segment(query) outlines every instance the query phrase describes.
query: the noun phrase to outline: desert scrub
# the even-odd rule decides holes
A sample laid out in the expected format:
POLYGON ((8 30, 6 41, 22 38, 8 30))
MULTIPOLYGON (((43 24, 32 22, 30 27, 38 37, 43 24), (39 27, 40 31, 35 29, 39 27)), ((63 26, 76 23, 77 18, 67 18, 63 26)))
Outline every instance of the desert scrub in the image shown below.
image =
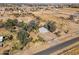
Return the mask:
POLYGON ((4 35, 3 37, 3 41, 1 42, 12 41, 13 39, 13 35, 4 35))
POLYGON ((22 46, 18 40, 12 42, 11 54, 15 53, 16 52, 21 49, 22 46))
POLYGON ((38 35, 38 40, 42 42, 45 42, 45 40, 39 36, 38 35))
POLYGON ((33 43, 40 42, 44 42, 46 41, 42 39, 44 38, 42 38, 38 36, 37 35, 38 38, 32 41, 33 43))
POLYGON ((22 28, 22 29, 27 31, 27 22, 26 24, 23 20, 22 22, 18 22, 18 27, 22 28))

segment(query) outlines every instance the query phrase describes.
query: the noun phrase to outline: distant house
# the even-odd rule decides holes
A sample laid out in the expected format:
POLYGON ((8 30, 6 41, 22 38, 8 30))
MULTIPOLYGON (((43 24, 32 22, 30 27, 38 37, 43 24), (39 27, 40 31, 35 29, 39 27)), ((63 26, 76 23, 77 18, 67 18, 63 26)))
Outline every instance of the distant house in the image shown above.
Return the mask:
POLYGON ((0 36, 0 48, 2 46, 3 36, 0 36))
POLYGON ((42 27, 40 28, 39 29, 39 35, 38 33, 39 37, 41 37, 43 40, 48 41, 52 40, 56 38, 56 35, 47 30, 46 28, 42 27))

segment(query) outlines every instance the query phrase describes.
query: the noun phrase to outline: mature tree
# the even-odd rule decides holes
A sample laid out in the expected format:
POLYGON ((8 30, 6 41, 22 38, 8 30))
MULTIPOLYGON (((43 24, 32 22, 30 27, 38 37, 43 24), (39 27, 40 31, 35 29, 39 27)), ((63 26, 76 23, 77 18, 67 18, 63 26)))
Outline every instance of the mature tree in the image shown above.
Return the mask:
POLYGON ((18 20, 17 19, 11 20, 13 19, 8 19, 5 23, 5 27, 7 28, 11 28, 12 26, 16 26, 18 22, 18 20))
POLYGON ((20 30, 18 33, 17 37, 20 41, 23 46, 24 46, 28 43, 30 39, 29 38, 29 34, 24 30, 20 30))
POLYGON ((74 20, 74 16, 72 15, 70 15, 69 19, 73 21, 74 20))
POLYGON ((39 24, 36 20, 34 20, 30 21, 31 22, 27 25, 27 29, 29 32, 35 29, 36 30, 37 29, 39 24))
POLYGON ((44 26, 46 28, 51 32, 55 31, 56 29, 56 27, 55 22, 49 21, 47 22, 46 23, 44 26))

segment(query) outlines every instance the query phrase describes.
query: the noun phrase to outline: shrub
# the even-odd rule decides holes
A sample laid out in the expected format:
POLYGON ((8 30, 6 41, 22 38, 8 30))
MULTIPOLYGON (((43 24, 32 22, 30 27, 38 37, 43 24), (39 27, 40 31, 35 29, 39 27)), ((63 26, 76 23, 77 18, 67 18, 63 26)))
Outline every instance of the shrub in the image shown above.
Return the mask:
POLYGON ((19 21, 18 26, 25 30, 27 30, 27 23, 24 23, 24 21, 21 22, 20 23, 19 21))
POLYGON ((12 40, 13 39, 13 35, 8 35, 8 34, 3 37, 3 42, 7 40, 12 40))
POLYGON ((15 13, 13 14, 15 17, 19 17, 21 15, 19 13, 15 13))
POLYGON ((25 26, 23 25, 25 24, 24 21, 20 22, 18 24, 19 27, 25 26))
POLYGON ((27 31, 27 24, 24 24, 23 29, 27 31))
POLYGON ((12 52, 16 50, 20 50, 21 46, 19 42, 13 42, 13 45, 11 50, 12 52))

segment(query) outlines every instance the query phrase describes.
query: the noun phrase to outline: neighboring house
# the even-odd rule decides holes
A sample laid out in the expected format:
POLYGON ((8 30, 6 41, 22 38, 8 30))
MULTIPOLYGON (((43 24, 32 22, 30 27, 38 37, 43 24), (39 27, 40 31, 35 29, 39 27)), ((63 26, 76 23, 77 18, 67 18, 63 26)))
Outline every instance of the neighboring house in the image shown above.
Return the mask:
POLYGON ((74 13, 73 16, 75 22, 79 21, 79 13, 74 13))
POLYGON ((48 41, 52 40, 56 38, 56 35, 47 30, 46 28, 42 27, 40 28, 39 29, 39 35, 38 33, 39 37, 41 37, 43 40, 48 41))
POLYGON ((0 36, 0 48, 2 46, 3 36, 0 36))

